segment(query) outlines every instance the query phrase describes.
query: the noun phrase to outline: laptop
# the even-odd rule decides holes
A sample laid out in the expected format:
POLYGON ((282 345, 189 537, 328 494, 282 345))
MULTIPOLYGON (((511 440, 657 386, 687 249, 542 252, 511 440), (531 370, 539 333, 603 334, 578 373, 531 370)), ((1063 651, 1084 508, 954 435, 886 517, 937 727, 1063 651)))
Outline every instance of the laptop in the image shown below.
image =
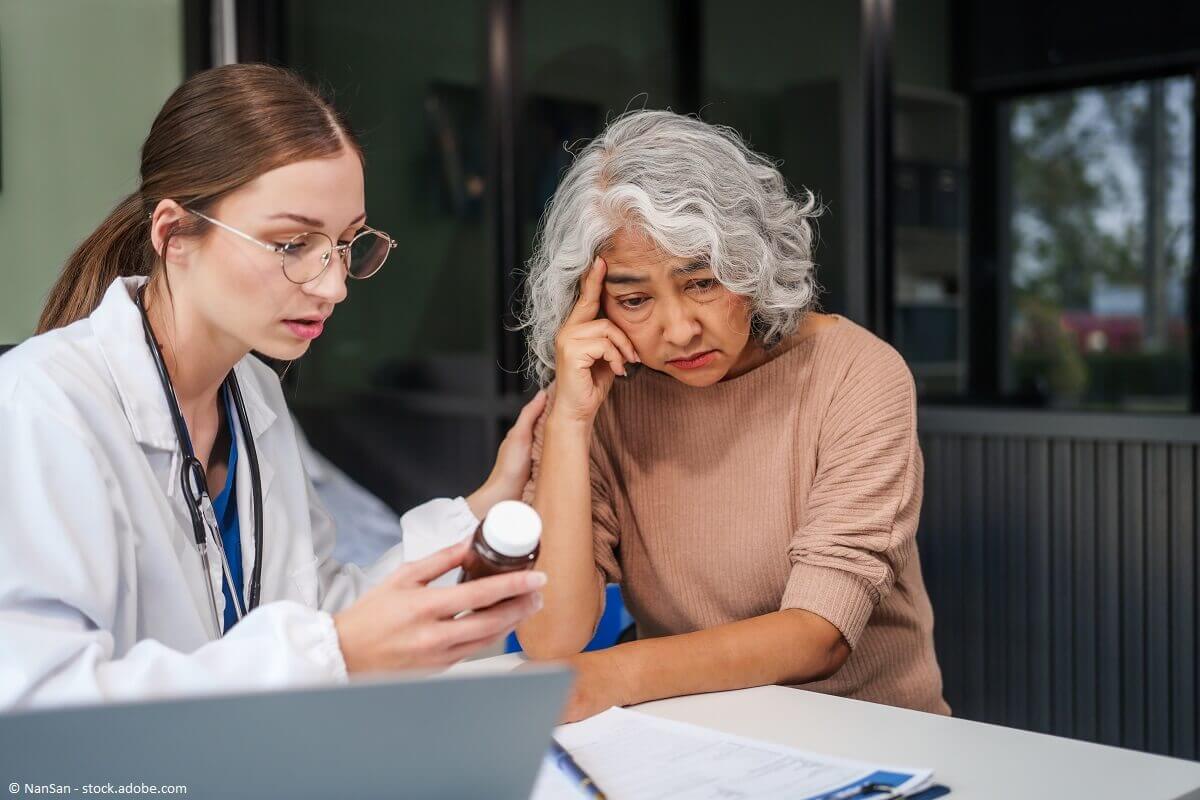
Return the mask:
POLYGON ((189 798, 468 798, 528 798, 571 683, 571 671, 561 666, 536 666, 512 673, 451 675, 363 680, 345 686, 215 695, 174 700, 107 704, 0 714, 0 796, 60 793, 68 785, 74 794, 171 794, 189 798))

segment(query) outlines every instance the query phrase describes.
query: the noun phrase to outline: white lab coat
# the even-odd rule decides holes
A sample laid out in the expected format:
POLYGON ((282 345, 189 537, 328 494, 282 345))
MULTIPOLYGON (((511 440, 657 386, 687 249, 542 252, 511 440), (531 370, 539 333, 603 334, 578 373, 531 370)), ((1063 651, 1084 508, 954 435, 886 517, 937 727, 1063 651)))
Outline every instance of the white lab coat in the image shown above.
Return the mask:
MULTIPOLYGON (((276 375, 252 355, 235 365, 260 465, 264 514, 264 554, 260 605, 222 638, 213 622, 209 596, 180 484, 180 452, 165 399, 132 295, 144 278, 115 280, 91 317, 31 340, 0 358, 0 708, 287 686, 346 680, 346 669, 331 616, 405 560, 418 558, 470 535, 478 523, 463 498, 434 500, 403 515, 404 540, 367 570, 333 561, 334 525, 316 497, 302 465, 296 434, 276 375)), ((241 429, 236 484, 245 580, 249 582, 255 560, 251 479, 241 429)), ((210 571, 223 615, 219 561, 210 547, 210 571)))

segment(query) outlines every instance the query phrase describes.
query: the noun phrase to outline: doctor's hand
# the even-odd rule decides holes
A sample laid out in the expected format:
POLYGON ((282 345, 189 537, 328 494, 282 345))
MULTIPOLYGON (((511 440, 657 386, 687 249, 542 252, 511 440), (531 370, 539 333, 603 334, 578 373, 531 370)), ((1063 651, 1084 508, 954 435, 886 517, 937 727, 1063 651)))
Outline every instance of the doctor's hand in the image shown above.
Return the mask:
POLYGON ((603 258, 598 256, 581 282, 580 296, 556 337, 555 374, 557 392, 551 416, 567 422, 591 425, 595 415, 606 398, 617 375, 627 376, 626 363, 641 363, 631 340, 609 319, 600 318, 601 298, 607 266, 603 258))
POLYGON ((542 389, 523 408, 513 427, 509 430, 499 448, 495 464, 488 478, 481 487, 467 498, 467 502, 476 518, 482 520, 494 504, 504 500, 521 500, 525 488, 530 478, 534 427, 546 404, 546 392, 542 389))
POLYGON ((425 584, 460 565, 470 546, 470 539, 404 566, 361 597, 353 606, 333 616, 348 673, 416 668, 436 668, 448 666, 500 639, 542 606, 539 589, 547 583, 545 573, 526 571, 489 577, 447 587, 430 587, 425 584), (475 612, 457 619, 457 614, 469 610, 475 612))

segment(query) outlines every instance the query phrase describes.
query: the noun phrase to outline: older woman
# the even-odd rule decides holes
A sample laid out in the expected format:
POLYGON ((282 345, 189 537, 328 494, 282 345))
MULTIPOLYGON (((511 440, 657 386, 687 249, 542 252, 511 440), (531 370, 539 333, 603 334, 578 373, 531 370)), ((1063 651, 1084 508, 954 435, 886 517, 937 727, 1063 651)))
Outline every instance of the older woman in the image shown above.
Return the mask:
POLYGON ((817 292, 812 257, 815 199, 791 197, 779 171, 731 131, 668 112, 636 112, 617 119, 576 158, 546 212, 530 271, 525 319, 534 372, 553 397, 536 430, 530 496, 546 522, 537 568, 549 574, 544 609, 517 629, 521 643, 532 658, 571 658, 580 675, 567 718, 576 720, 608 707, 684 694, 781 684, 938 713, 948 713, 933 647, 931 611, 914 542, 922 493, 922 459, 916 435, 914 385, 905 363, 891 347, 848 319, 813 311, 817 292), (605 583, 618 582, 637 623, 638 640, 580 656, 602 613, 605 583))

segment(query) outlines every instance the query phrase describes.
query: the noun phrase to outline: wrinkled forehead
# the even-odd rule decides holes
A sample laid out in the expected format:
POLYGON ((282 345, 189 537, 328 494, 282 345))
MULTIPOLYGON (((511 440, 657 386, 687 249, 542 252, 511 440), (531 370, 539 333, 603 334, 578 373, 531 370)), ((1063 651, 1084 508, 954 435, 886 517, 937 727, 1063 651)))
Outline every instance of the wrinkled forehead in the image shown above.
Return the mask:
POLYGON ((608 267, 606 284, 627 282, 624 278, 637 278, 647 280, 663 279, 708 268, 703 260, 693 257, 681 257, 666 251, 646 233, 635 228, 627 227, 618 231, 600 252, 608 267))

